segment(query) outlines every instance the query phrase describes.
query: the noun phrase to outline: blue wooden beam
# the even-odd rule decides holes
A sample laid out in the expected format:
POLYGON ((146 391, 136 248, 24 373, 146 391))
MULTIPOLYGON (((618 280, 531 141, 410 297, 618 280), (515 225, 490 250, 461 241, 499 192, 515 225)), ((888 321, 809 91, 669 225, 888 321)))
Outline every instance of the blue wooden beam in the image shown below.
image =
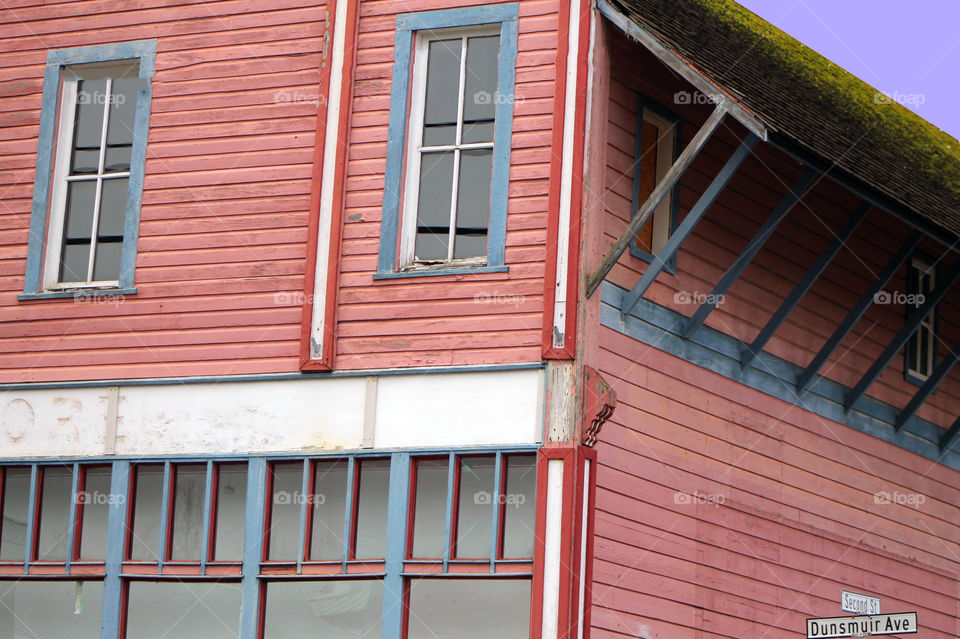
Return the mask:
POLYGON ((744 369, 751 364, 756 356, 799 303, 815 282, 842 248, 872 207, 869 202, 863 201, 850 216, 824 251, 820 254, 801 280, 782 303, 751 343, 743 351, 741 357, 741 365, 744 369))
POLYGON ((266 490, 268 466, 265 458, 255 457, 248 460, 247 489, 245 503, 244 540, 243 545, 240 618, 240 639, 254 639, 257 635, 260 604, 260 583, 258 578, 263 550, 266 499, 266 490))
POLYGON ((120 636, 120 622, 122 603, 122 585, 121 574, 126 537, 127 513, 127 505, 132 497, 129 493, 130 481, 130 463, 126 461, 117 461, 112 464, 111 473, 110 495, 112 500, 109 504, 106 539, 105 576, 103 580, 100 639, 115 639, 120 636))
POLYGON ((621 317, 627 317, 634 306, 643 295, 664 267, 672 258, 682 243, 686 239, 746 158, 760 139, 752 134, 748 134, 721 169, 693 207, 649 265, 639 280, 625 297, 621 311, 621 317))
POLYGON ((715 307, 718 301, 732 286, 792 208, 810 186, 817 174, 814 170, 808 168, 794 184, 780 202, 773 210, 747 245, 717 283, 706 300, 700 306, 696 312, 685 324, 680 336, 687 338, 700 327, 715 307))
POLYGON ((386 574, 383 580, 383 594, 381 628, 381 637, 385 639, 403 636, 404 579, 403 574, 406 546, 411 462, 409 453, 392 453, 391 460, 388 505, 386 528, 388 532, 385 554, 386 574))
MULTIPOLYGON (((612 268, 627 247, 633 242, 635 237, 651 217, 660 203, 673 188, 719 126, 726 112, 719 102, 712 113, 657 185, 647 199, 634 214, 627 226, 615 243, 607 252, 596 269, 586 280, 586 296, 590 297, 612 268)), ((759 139, 748 133, 748 137, 759 139)))
POLYGON ((958 417, 947 431, 944 432, 939 441, 939 445, 941 453, 946 452, 960 431, 960 417, 958 417))
POLYGON ((960 259, 957 259, 948 269, 940 283, 919 308, 913 311, 909 316, 904 326, 884 350, 879 357, 851 391, 845 397, 844 406, 845 412, 849 413, 857 402, 879 376, 889 362, 911 337, 925 317, 933 310, 960 277, 960 259))
POLYGON ((896 253, 884 267, 873 282, 828 339, 804 370, 798 377, 796 394, 801 395, 809 386, 818 372, 860 319, 873 302, 876 296, 913 252, 923 237, 923 233, 915 229, 903 243, 896 253))
POLYGON ((958 340, 908 403, 897 415, 894 425, 896 431, 901 430, 904 425, 915 413, 927 398, 936 388, 940 382, 950 371, 960 358, 960 340, 958 340))

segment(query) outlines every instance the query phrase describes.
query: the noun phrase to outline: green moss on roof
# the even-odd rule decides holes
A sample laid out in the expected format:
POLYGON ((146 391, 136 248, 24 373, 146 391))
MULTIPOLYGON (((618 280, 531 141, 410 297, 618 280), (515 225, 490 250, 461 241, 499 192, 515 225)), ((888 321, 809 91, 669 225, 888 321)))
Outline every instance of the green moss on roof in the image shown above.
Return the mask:
POLYGON ((933 184, 937 184, 956 198, 960 198, 960 142, 816 52, 731 0, 697 0, 706 14, 725 29, 730 40, 755 49, 771 62, 777 72, 790 74, 798 90, 814 92, 816 101, 829 105, 834 113, 842 116, 846 124, 864 132, 869 131, 871 143, 882 144, 886 155, 903 159, 903 169, 923 171, 933 184))

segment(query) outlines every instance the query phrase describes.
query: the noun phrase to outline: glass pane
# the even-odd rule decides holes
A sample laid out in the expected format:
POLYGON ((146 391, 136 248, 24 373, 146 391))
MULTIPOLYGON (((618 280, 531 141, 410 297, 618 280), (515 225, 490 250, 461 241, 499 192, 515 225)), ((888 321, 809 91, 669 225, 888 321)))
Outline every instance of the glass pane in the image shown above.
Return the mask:
POLYGON ((172 528, 173 540, 171 551, 171 560, 192 560, 199 561, 201 554, 203 531, 203 517, 206 475, 206 466, 202 464, 174 465, 174 515, 172 528))
POLYGON ((321 637, 325 639, 380 639, 381 633, 383 582, 379 580, 299 581, 273 582, 267 584, 264 639, 291 639, 301 637, 321 637))
POLYGON ((453 180, 453 170, 454 152, 441 153, 425 153, 421 155, 418 213, 417 218, 418 230, 415 248, 415 254, 418 260, 447 260, 448 250, 451 196, 453 180))
POLYGON ((76 239, 89 239, 92 233, 94 202, 96 194, 96 180, 82 180, 68 183, 67 196, 67 203, 64 227, 64 237, 69 240, 76 239))
POLYGON ((446 638, 469 639, 527 639, 529 631, 529 616, 531 585, 528 579, 475 579, 419 579, 410 581, 410 605, 408 639, 431 639, 446 638))
POLYGON ((98 236, 101 240, 108 238, 122 238, 123 234, 127 200, 128 178, 103 179, 98 226, 98 236))
POLYGON ((78 496, 78 500, 82 505, 82 523, 80 543, 80 559, 105 559, 106 553, 106 534, 109 508, 113 500, 110 493, 111 483, 111 468, 106 466, 84 468, 84 489, 78 496))
POLYGON ((71 166, 71 174, 97 173, 99 168, 99 158, 104 111, 107 100, 105 77, 100 79, 79 81, 77 87, 77 101, 75 117, 71 166))
POLYGON ((344 518, 347 482, 347 461, 317 461, 315 465, 314 486, 310 548, 310 558, 316 560, 340 560, 343 555, 344 518))
POLYGON ((239 583, 209 582, 156 582, 130 581, 129 586, 129 598, 126 629, 126 639, 152 639, 182 637, 202 637, 206 639, 237 639, 239 631, 241 591, 239 583))
POLYGON ((502 498, 505 507, 504 511, 503 558, 533 558, 536 500, 536 455, 512 455, 505 458, 506 470, 506 483, 502 498))
POLYGON ((460 492, 458 502, 458 512, 456 558, 489 558, 491 551, 491 536, 495 457, 468 457, 460 459, 460 492))
POLYGON ((66 556, 72 481, 72 468, 60 467, 44 467, 41 472, 42 490, 37 548, 37 560, 66 561, 66 556))
POLYGON ((424 122, 423 145, 445 145, 456 144, 456 128, 458 114, 460 63, 462 40, 458 38, 449 40, 436 40, 429 43, 424 112, 424 122))
POLYGON ((247 482, 247 464, 243 463, 218 464, 215 541, 214 558, 219 561, 242 560, 247 482))
POLYGON ((511 100, 513 96, 497 94, 499 35, 492 36, 470 37, 467 42, 466 77, 465 82, 464 123, 494 119, 497 101, 511 100))
POLYGON ((300 508, 303 467, 302 462, 285 462, 273 464, 273 485, 271 505, 270 538, 268 558, 272 560, 296 560, 299 540, 300 508))
POLYGON ((355 558, 383 558, 385 554, 387 507, 389 488, 390 462, 387 458, 382 460, 361 460, 358 493, 355 558))
POLYGON ((96 252, 93 276, 93 281, 114 281, 119 279, 120 263, 122 252, 122 241, 111 241, 109 242, 102 242, 97 245, 96 252))
POLYGON ((50 638, 95 639, 100 638, 100 628, 103 584, 99 581, 0 581, 0 637, 14 639, 46 639, 50 638))
POLYGON ((465 123, 463 128, 462 141, 465 144, 484 142, 492 142, 494 137, 495 125, 493 121, 480 121, 482 122, 465 123))
POLYGON ((138 77, 138 65, 134 65, 130 67, 128 77, 117 77, 113 80, 110 99, 110 109, 107 134, 107 145, 104 172, 129 170, 137 96, 137 91, 141 82, 138 77))
POLYGON ((417 558, 443 558, 444 536, 448 478, 448 459, 441 460, 420 460, 416 462, 416 500, 415 507, 412 557, 417 558))
POLYGON ((130 555, 132 559, 157 561, 158 557, 159 537, 161 518, 163 467, 158 465, 135 466, 135 498, 133 504, 133 529, 131 537, 130 555))
POLYGON ((23 561, 25 557, 25 544, 30 484, 30 468, 12 468, 4 469, 2 526, 0 524, 0 560, 9 561, 23 561))
POLYGON ((81 244, 79 245, 65 245, 61 265, 60 282, 87 282, 87 274, 89 250, 89 244, 81 244))
POLYGON ((466 258, 486 255, 487 236, 490 214, 490 201, 492 158, 492 150, 488 149, 462 150, 460 158, 460 171, 457 204, 457 223, 454 258, 466 258))

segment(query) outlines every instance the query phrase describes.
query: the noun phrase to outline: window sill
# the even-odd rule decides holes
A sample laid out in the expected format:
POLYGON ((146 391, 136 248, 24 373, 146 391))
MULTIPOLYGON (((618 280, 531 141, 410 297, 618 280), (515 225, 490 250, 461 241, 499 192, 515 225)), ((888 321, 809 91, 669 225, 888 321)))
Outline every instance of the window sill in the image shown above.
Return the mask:
POLYGON ((500 266, 464 267, 430 268, 426 268, 414 270, 406 270, 391 272, 373 274, 373 279, 378 280, 397 279, 414 277, 468 275, 490 273, 505 273, 509 271, 509 267, 505 265, 500 266))
POLYGON ((77 303, 112 301, 118 301, 112 298, 129 295, 134 295, 138 292, 136 288, 77 288, 75 289, 53 290, 34 293, 25 293, 18 295, 17 300, 22 301, 57 299, 74 299, 77 303))

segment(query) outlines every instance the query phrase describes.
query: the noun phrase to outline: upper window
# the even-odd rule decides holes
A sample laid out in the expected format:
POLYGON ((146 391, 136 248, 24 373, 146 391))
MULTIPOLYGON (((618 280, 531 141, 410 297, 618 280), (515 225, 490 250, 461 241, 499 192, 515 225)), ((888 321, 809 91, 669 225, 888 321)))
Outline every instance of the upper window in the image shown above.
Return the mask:
MULTIPOLYGON (((638 106, 635 139, 635 152, 633 206, 634 216, 653 192, 657 184, 667 173, 675 160, 678 137, 676 133, 679 125, 676 117, 664 110, 655 107, 641 98, 638 106)), ((652 217, 639 232, 630 250, 634 256, 649 260, 661 250, 669 237, 675 222, 675 198, 671 190, 656 208, 652 217)))
POLYGON ((54 51, 49 53, 45 81, 25 290, 26 295, 84 288, 123 288, 132 287, 149 106, 149 78, 152 74, 154 45, 153 41, 54 51))
MULTIPOLYGON (((905 350, 905 371, 907 379, 916 382, 923 382, 932 374, 936 356, 936 313, 934 309, 923 320, 915 332, 908 341, 905 350)), ((936 268, 928 261, 919 257, 913 257, 909 263, 907 275, 907 316, 927 300, 936 286, 936 268)))
POLYGON ((501 5, 474 9, 458 9, 400 16, 398 20, 379 265, 379 275, 443 273, 453 269, 504 270, 504 248, 516 49, 517 5, 501 5))

